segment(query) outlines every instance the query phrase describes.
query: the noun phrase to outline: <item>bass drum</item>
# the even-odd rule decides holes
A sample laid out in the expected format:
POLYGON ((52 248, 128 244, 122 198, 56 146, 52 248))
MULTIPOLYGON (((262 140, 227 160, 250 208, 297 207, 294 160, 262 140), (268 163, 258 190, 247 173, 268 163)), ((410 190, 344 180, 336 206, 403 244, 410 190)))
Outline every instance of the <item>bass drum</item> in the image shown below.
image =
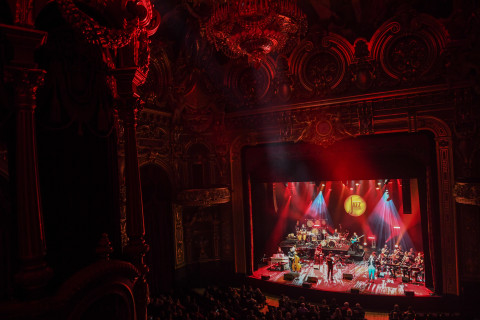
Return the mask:
POLYGON ((335 248, 336 246, 336 241, 334 240, 330 240, 328 243, 328 247, 331 248, 335 248))

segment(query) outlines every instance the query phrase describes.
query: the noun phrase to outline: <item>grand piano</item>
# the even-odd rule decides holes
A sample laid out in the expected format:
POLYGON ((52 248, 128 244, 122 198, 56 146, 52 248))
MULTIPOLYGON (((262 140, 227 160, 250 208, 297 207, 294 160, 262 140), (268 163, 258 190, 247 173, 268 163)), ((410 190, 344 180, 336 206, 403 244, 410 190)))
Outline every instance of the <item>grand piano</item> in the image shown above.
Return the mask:
POLYGON ((268 269, 274 271, 280 271, 287 270, 289 267, 289 257, 282 253, 275 253, 270 259, 270 265, 268 269))

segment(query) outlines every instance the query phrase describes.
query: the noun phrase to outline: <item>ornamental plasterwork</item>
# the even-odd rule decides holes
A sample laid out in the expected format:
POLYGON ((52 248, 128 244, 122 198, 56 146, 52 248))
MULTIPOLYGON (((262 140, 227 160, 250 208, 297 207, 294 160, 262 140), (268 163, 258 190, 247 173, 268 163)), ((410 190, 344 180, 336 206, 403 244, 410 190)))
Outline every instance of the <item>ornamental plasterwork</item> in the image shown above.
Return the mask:
POLYGON ((181 191, 177 196, 177 202, 184 206, 194 206, 205 207, 220 204, 226 203, 230 202, 230 190, 227 188, 210 188, 208 189, 190 189, 181 191))
POLYGON ((296 138, 295 142, 301 141, 311 143, 325 147, 332 145, 336 141, 349 137, 355 137, 358 133, 354 132, 352 128, 348 128, 342 120, 341 117, 340 110, 336 113, 324 113, 319 117, 308 122, 298 138, 296 138))
POLYGON ((456 182, 454 187, 453 194, 454 192, 455 201, 458 203, 470 205, 480 206, 480 183, 474 183, 456 182))

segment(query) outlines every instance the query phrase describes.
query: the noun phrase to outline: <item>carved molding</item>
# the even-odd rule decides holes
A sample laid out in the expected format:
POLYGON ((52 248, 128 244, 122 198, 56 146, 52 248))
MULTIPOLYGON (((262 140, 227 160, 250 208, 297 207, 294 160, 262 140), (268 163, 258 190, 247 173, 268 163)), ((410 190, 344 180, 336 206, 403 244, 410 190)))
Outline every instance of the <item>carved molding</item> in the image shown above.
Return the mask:
POLYGON ((453 193, 456 202, 458 203, 470 205, 480 206, 480 183, 455 182, 453 193))
POLYGON ((174 237, 175 245, 175 268, 177 269, 185 266, 185 253, 183 225, 183 217, 182 206, 176 204, 172 204, 174 220, 174 233, 175 239, 174 237))
POLYGON ((348 137, 355 137, 358 133, 352 133, 342 120, 341 117, 340 112, 334 114, 324 112, 318 118, 308 122, 306 127, 302 131, 299 137, 294 142, 302 141, 326 147, 327 147, 338 141, 348 137))
POLYGON ((276 64, 269 56, 259 64, 258 68, 254 68, 251 66, 236 62, 230 63, 224 77, 224 82, 235 98, 243 102, 236 105, 248 108, 251 108, 256 105, 264 103, 268 101, 267 97, 270 97, 269 92, 274 83, 276 64))
POLYGON ((230 202, 231 197, 229 188, 210 188, 208 189, 192 189, 184 190, 178 193, 177 198, 178 203, 184 206, 198 206, 203 207, 226 203, 230 202))
POLYGON ((434 18, 428 15, 418 13, 414 11, 406 11, 393 18, 383 24, 372 37, 370 41, 371 47, 371 56, 378 63, 385 74, 392 79, 404 82, 409 82, 417 80, 425 76, 433 70, 433 66, 440 62, 440 55, 445 48, 449 40, 448 33, 442 25, 434 18))
POLYGON ((290 72, 298 77, 299 89, 309 92, 315 96, 324 96, 331 93, 339 88, 341 83, 346 79, 348 68, 352 61, 354 56, 353 46, 344 38, 331 32, 330 34, 321 38, 316 35, 311 36, 315 39, 307 39, 300 44, 291 55, 290 60, 290 72))

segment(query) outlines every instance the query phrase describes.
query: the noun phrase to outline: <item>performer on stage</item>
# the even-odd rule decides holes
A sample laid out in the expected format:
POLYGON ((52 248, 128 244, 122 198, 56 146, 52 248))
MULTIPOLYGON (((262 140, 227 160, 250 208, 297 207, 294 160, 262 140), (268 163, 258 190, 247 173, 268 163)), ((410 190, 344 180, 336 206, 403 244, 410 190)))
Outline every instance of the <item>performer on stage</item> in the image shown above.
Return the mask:
POLYGON ((327 238, 327 234, 328 236, 326 229, 322 229, 322 232, 320 240, 326 240, 327 238))
POLYGON ((292 270, 292 266, 294 262, 296 253, 296 251, 295 244, 294 247, 293 245, 288 253, 289 263, 289 269, 292 270))
POLYGON ((326 259, 327 265, 327 281, 329 278, 333 281, 333 271, 334 259, 331 252, 329 254, 326 259))
POLYGON ((375 267, 376 253, 377 252, 373 251, 369 258, 368 262, 368 266, 369 282, 371 282, 373 283, 375 279, 375 267))
POLYGON ((389 245, 385 244, 381 251, 381 253, 382 253, 387 256, 388 256, 389 252, 388 246, 389 245))
POLYGON ((317 264, 321 264, 323 259, 322 260, 323 256, 322 246, 320 245, 319 244, 316 248, 314 255, 314 263, 317 264))
POLYGON ((339 232, 338 234, 337 229, 334 229, 334 233, 332 235, 333 238, 339 238, 339 232))
POLYGON ((359 243, 358 245, 359 238, 355 231, 350 239, 351 243, 351 246, 354 251, 358 253, 359 249, 359 243))

